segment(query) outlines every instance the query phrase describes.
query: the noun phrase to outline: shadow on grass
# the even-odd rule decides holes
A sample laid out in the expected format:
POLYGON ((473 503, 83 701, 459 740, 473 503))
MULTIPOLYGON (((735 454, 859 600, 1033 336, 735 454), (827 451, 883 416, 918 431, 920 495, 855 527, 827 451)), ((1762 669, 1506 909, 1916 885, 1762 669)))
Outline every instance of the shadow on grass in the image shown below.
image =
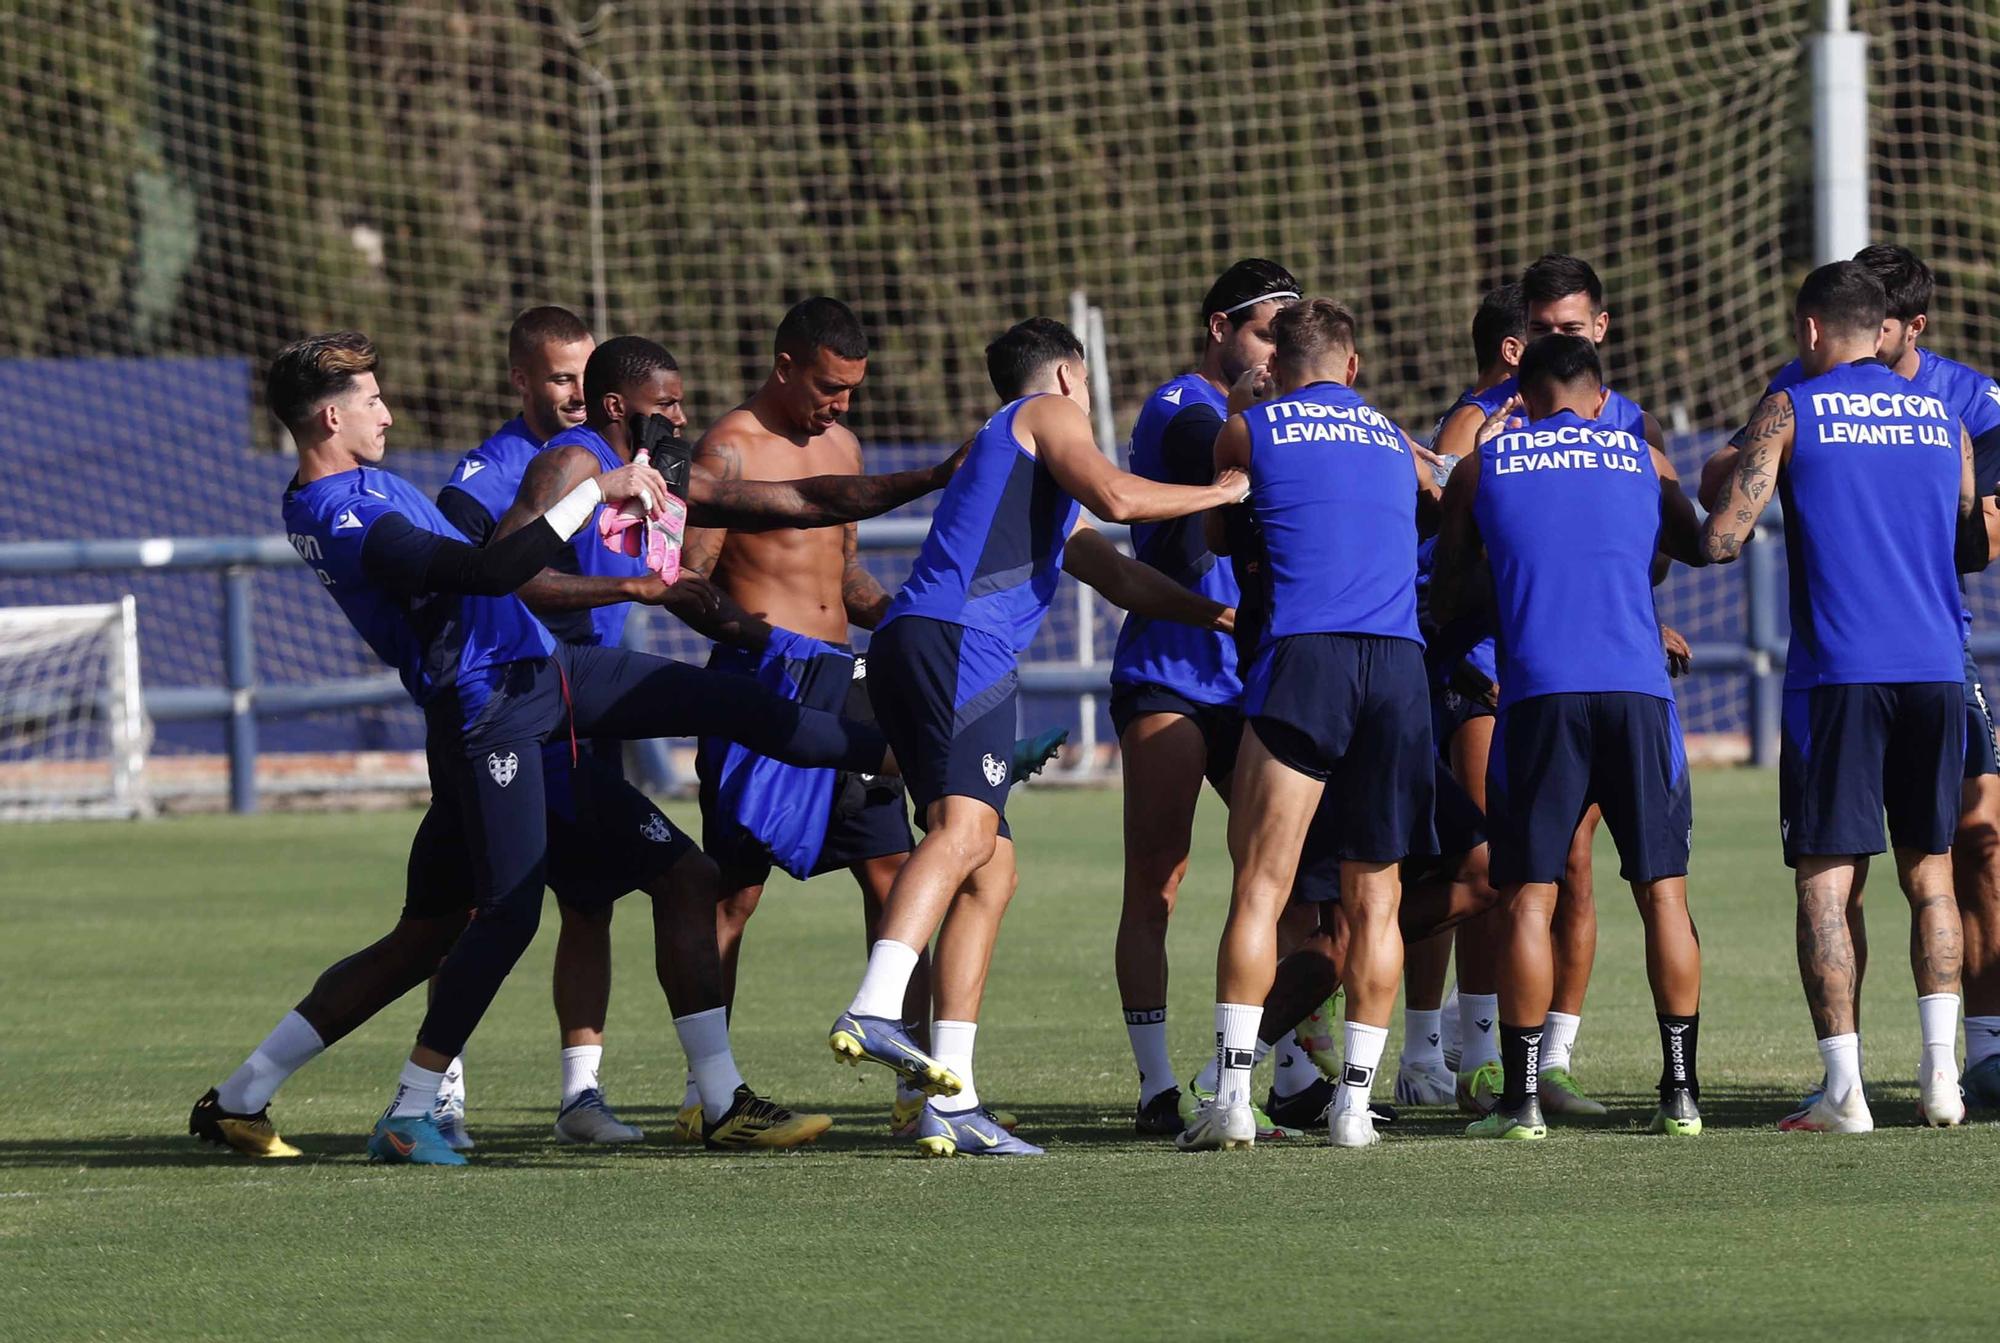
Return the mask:
MULTIPOLYGON (((646 1141, 628 1146, 567 1146, 554 1139, 550 1115, 521 1109, 476 1111, 467 1118, 478 1144, 473 1165, 516 1169, 607 1169, 631 1163, 691 1160, 741 1162, 809 1158, 817 1153, 874 1160, 910 1160, 916 1155, 912 1141, 889 1134, 885 1106, 827 1106, 835 1126, 817 1142, 791 1152, 751 1151, 714 1152, 672 1139, 675 1111, 669 1107, 625 1106, 620 1113, 647 1130, 646 1141)), ((165 1121, 153 1132, 88 1134, 57 1138, 0 1139, 0 1170, 186 1167, 287 1169, 330 1163, 365 1165, 366 1131, 294 1131, 283 1128, 282 1103, 275 1117, 285 1138, 307 1153, 298 1161, 255 1162, 188 1137, 183 1122, 165 1121)), ((1170 1140, 1134 1134, 1128 1109, 1098 1105, 1061 1103, 1019 1106, 1020 1136, 1057 1150, 1172 1152, 1170 1140)), ((1707 1131, 1768 1131, 1797 1104, 1797 1093, 1783 1088, 1722 1086, 1705 1089, 1701 1105, 1707 1131)), ((1601 1118, 1564 1118, 1554 1121, 1568 1131, 1611 1135, 1642 1132, 1654 1109, 1652 1095, 1603 1095, 1611 1113, 1601 1118)), ((1405 1108, 1386 1134, 1397 1139, 1456 1138, 1462 1134, 1468 1117, 1444 1108, 1405 1108)), ((1871 1093, 1878 1128, 1916 1127, 1909 1088, 1880 1087, 1871 1093)), ((1315 1129, 1303 1141, 1324 1140, 1315 1129)))

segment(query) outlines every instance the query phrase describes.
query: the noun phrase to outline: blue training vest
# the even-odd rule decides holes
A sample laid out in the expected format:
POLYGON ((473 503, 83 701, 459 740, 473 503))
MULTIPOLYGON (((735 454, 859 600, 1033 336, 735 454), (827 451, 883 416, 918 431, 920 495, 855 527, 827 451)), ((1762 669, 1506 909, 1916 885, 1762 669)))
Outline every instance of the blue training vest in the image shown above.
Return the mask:
MULTIPOLYGON (((1129 613, 1122 624, 1113 657, 1112 684, 1158 684, 1200 704, 1233 704, 1242 694, 1235 642, 1229 635, 1129 613)), ((1212 454, 1202 463, 1168 461, 1162 441, 1170 425, 1198 418, 1218 431, 1226 417, 1226 396, 1198 374, 1188 372, 1155 389, 1142 408, 1128 444, 1128 465, 1132 473, 1165 483, 1204 485, 1213 477, 1212 454)), ((1131 526, 1134 556, 1182 585, 1227 607, 1237 607, 1241 596, 1230 560, 1208 551, 1200 515, 1131 526)))
POLYGON ((1784 512, 1792 627, 1785 681, 1787 690, 1835 684, 1963 681, 1962 629, 1955 552, 1961 461, 1961 422, 1941 397, 1901 378, 1878 360, 1866 359, 1835 368, 1787 389, 1795 415, 1794 448, 1777 481, 1784 512))
MULTIPOLYGON (((612 551, 604 546, 597 530, 598 516, 606 505, 600 504, 590 520, 570 539, 579 575, 596 577, 637 578, 649 572, 643 558, 612 551)), ((589 632, 568 628, 556 630, 570 643, 586 643, 614 647, 620 645, 632 604, 621 602, 578 613, 588 616, 589 632)), ((613 471, 627 464, 598 431, 581 424, 554 436, 543 449, 549 451, 573 445, 585 447, 596 456, 601 471, 613 471)))
POLYGON ((1632 692, 1672 699, 1650 578, 1660 525, 1660 481, 1642 433, 1564 411, 1500 435, 1480 448, 1474 515, 1487 552, 1494 582, 1497 666, 1502 706, 1553 693, 1632 692))
POLYGON ((1032 396, 1002 406, 976 433, 966 459, 942 494, 929 531, 906 583, 892 601, 882 625, 911 614, 955 624, 990 635, 1018 656, 1029 647, 1052 601, 1061 577, 1064 546, 1080 512, 1078 503, 1064 492, 1038 457, 1024 450, 1013 433, 1014 417, 1032 396))
POLYGON ((1271 587, 1271 611, 1263 642, 1298 634, 1337 633, 1399 637, 1422 643, 1416 617, 1417 539, 1415 521, 1417 478, 1400 430, 1352 389, 1337 383, 1317 383, 1250 408, 1245 414, 1250 438, 1251 505, 1264 536, 1271 587))
POLYGON ((395 474, 364 466, 315 481, 286 494, 282 514, 291 543, 379 658, 397 671, 413 700, 421 707, 442 690, 460 689, 468 721, 489 695, 501 669, 509 662, 547 657, 554 649, 549 635, 518 598, 425 594, 410 600, 376 586, 363 572, 362 549, 370 528, 384 515, 399 513, 413 526, 461 543, 465 540, 425 494, 395 474))

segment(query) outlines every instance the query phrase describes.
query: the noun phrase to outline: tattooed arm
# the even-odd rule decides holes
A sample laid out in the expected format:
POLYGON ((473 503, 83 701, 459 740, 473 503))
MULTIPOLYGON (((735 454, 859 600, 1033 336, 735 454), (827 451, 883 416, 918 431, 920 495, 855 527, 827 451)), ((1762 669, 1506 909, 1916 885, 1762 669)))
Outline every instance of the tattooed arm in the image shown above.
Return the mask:
MULTIPOLYGON (((629 578, 590 576, 547 567, 519 589, 517 594, 537 615, 592 609, 629 601, 659 603, 669 589, 651 573, 629 578)), ((527 467, 514 502, 500 520, 493 536, 494 543, 534 521, 578 484, 599 474, 600 466, 594 455, 582 447, 572 446, 536 454, 527 467)), ((554 563, 574 564, 574 551, 566 546, 554 563)))
POLYGON ((1713 508, 1702 531, 1703 552, 1710 563, 1728 563, 1736 560, 1774 494, 1778 471, 1789 456, 1794 440, 1795 427, 1792 401, 1788 393, 1778 392, 1764 398, 1744 431, 1742 447, 1732 470, 1722 483, 1713 508))
POLYGON ((858 559, 857 526, 848 524, 844 539, 844 569, 842 577, 842 597, 849 622, 854 626, 874 630, 886 614, 891 600, 890 596, 858 559))
POLYGON ((726 440, 704 439, 695 456, 689 484, 689 523, 704 529, 728 528, 753 531, 834 526, 874 517, 945 486, 967 450, 963 446, 947 460, 928 468, 870 475, 824 475, 786 481, 743 480, 738 450, 726 440))

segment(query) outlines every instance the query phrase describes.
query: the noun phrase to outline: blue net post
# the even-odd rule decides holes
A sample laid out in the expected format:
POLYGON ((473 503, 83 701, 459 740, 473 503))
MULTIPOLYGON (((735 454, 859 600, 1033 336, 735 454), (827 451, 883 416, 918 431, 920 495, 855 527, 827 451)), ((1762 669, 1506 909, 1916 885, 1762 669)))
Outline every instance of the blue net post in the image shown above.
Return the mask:
POLYGON ((253 568, 232 565, 223 574, 224 608, 225 670, 229 695, 228 738, 231 811, 248 814, 257 810, 256 778, 257 734, 254 699, 255 657, 253 622, 253 568))
POLYGON ((1784 650, 1776 618, 1782 596, 1776 548, 1780 540, 1766 528, 1759 528, 1763 535, 1744 549, 1744 575, 1748 642, 1752 658, 1749 686, 1751 764, 1770 768, 1778 763, 1782 684, 1782 674, 1775 669, 1784 650))

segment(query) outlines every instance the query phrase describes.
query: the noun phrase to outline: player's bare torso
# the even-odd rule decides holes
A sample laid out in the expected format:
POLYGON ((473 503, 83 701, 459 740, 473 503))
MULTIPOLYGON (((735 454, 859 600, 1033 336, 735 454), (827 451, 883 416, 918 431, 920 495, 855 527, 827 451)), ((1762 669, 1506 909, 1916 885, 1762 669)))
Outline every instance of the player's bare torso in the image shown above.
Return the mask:
MULTIPOLYGON (((849 625, 843 594, 848 527, 725 533, 713 561, 712 578, 741 606, 772 624, 827 642, 846 643, 849 625)), ((697 468, 751 480, 786 480, 819 475, 855 475, 861 471, 860 445, 853 433, 840 423, 812 436, 771 428, 747 405, 725 414, 703 437, 697 449, 697 468)))

